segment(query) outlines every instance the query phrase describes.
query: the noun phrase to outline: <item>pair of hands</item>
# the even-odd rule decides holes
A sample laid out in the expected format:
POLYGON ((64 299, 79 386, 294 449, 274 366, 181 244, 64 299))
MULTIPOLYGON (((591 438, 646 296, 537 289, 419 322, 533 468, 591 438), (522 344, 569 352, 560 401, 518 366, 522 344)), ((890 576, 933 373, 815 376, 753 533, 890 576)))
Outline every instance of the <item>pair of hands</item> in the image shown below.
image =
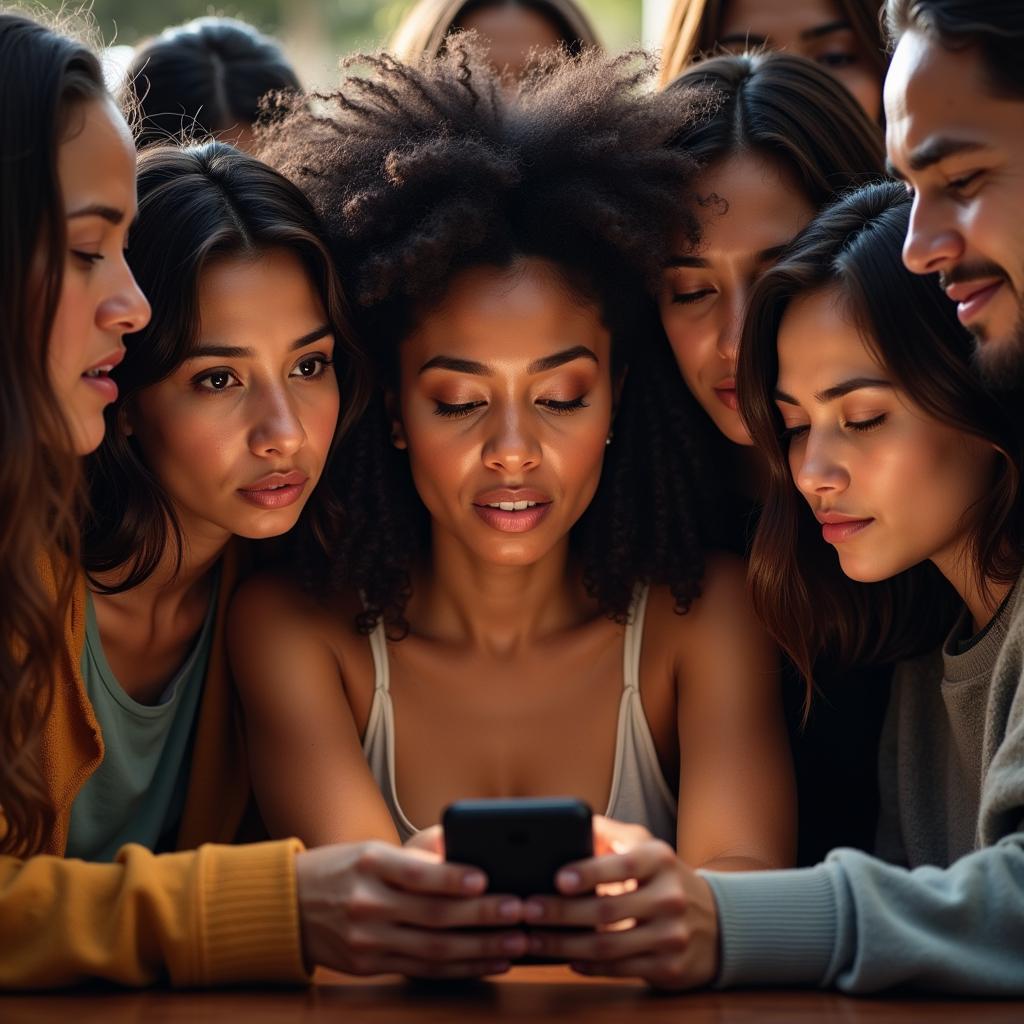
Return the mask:
POLYGON ((303 946, 308 962, 355 974, 399 973, 415 977, 464 978, 503 973, 516 958, 529 954, 564 960, 581 974, 642 978, 658 988, 686 989, 711 983, 718 968, 718 919, 713 896, 707 882, 680 861, 670 846, 652 838, 646 829, 597 816, 594 820, 595 857, 563 868, 557 877, 558 896, 535 896, 528 899, 485 894, 486 878, 479 870, 444 862, 441 828, 426 829, 402 849, 377 842, 318 848, 299 855, 296 863, 303 946), (558 931, 567 928, 587 929, 583 933, 558 931))

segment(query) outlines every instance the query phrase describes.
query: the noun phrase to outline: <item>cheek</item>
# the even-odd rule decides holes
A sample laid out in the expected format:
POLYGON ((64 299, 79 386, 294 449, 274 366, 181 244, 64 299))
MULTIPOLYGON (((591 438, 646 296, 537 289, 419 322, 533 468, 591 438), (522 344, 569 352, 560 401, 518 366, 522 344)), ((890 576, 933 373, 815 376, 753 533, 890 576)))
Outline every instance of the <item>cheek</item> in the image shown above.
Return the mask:
POLYGON ((320 457, 320 470, 333 440, 340 411, 340 398, 336 389, 326 393, 315 402, 311 403, 303 417, 303 427, 310 450, 320 457))
POLYGON ((48 365, 54 390, 60 396, 66 396, 78 381, 88 361, 88 341, 90 325, 87 296, 66 276, 49 337, 48 354, 48 365))
POLYGON ((700 372, 713 351, 714 339, 710 331, 681 316, 672 317, 672 310, 662 315, 663 325, 676 362, 682 376, 692 391, 698 387, 700 372))

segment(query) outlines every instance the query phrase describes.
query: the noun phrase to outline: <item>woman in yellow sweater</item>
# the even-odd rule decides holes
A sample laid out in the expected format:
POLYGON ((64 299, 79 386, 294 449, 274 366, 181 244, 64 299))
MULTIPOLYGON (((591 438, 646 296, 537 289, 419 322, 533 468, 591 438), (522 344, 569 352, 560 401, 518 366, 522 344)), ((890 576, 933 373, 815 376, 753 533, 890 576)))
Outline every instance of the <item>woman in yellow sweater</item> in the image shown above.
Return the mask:
POLYGON ((361 408, 363 374, 350 349, 341 298, 312 211, 299 192, 267 167, 223 145, 151 153, 143 160, 130 269, 122 253, 137 209, 134 152, 127 126, 105 92, 97 61, 89 51, 23 17, 0 15, 0 140, 4 152, 24 155, 3 163, 0 357, 5 361, 0 408, 7 510, 0 523, 0 862, 0 988, 54 986, 98 976, 126 983, 218 984, 243 980, 302 980, 316 963, 357 971, 401 970, 411 974, 478 974, 503 964, 503 934, 466 934, 434 941, 436 926, 500 922, 496 901, 476 897, 486 879, 424 855, 366 843, 305 852, 295 840, 237 846, 199 844, 234 840, 245 811, 248 788, 219 637, 225 602, 239 565, 231 536, 268 537, 290 529, 312 492, 335 436, 341 378, 346 416, 361 408), (79 571, 74 518, 79 456, 99 446, 89 465, 90 507, 83 546, 89 585, 79 571), (366 952, 378 930, 401 931, 386 957, 366 952), (352 942, 352 904, 374 912, 352 942))

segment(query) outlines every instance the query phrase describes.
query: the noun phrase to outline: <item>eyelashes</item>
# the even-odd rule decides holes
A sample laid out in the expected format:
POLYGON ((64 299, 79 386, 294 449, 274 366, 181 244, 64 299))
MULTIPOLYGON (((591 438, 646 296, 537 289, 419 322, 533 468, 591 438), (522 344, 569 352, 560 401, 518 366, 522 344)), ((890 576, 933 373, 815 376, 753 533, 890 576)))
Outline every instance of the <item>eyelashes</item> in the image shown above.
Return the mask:
MULTIPOLYGON (((883 413, 866 420, 854 421, 846 421, 841 425, 846 429, 860 433, 871 431, 882 425, 887 418, 887 414, 883 413)), ((780 441, 787 442, 806 433, 809 429, 809 425, 797 425, 782 430, 779 434, 780 441)))
MULTIPOLYGON (((470 415, 473 411, 486 405, 483 401, 452 404, 435 399, 435 406, 434 414, 444 418, 460 418, 470 415)), ((589 405, 582 396, 571 400, 541 399, 536 404, 557 415, 570 414, 589 405)))
POLYGON ((686 305, 693 304, 714 293, 714 289, 706 288, 690 292, 674 293, 672 299, 673 304, 686 305))

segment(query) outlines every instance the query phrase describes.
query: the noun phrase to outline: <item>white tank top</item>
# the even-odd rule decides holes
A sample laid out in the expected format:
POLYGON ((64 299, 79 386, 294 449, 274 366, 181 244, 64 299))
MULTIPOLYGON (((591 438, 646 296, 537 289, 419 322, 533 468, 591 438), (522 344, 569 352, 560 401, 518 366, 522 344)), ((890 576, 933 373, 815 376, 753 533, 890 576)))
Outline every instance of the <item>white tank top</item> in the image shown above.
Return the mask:
MULTIPOLYGON (((615 758, 610 794, 605 814, 618 820, 643 825, 655 836, 676 847, 677 799, 664 779, 649 726, 643 710, 639 685, 639 668, 648 588, 637 589, 625 631, 623 663, 623 690, 619 709, 615 758)), ((387 642, 383 624, 379 622, 369 637, 375 672, 375 690, 363 743, 364 753, 402 842, 419 831, 409 822, 400 805, 395 784, 395 719, 390 690, 387 642)))

